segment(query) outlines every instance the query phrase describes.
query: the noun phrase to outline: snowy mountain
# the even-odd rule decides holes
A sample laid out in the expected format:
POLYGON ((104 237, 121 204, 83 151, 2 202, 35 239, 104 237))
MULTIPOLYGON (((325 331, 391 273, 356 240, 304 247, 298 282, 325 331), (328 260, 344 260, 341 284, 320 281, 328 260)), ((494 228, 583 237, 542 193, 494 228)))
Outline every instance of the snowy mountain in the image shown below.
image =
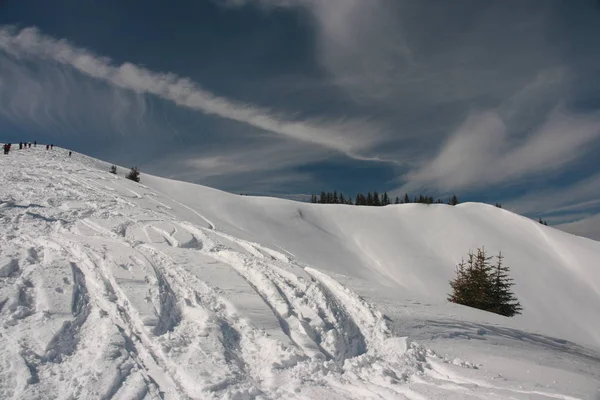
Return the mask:
POLYGON ((204 187, 142 174, 142 183, 137 183, 108 172, 109 164, 75 153, 69 159, 66 150, 37 147, 0 156, 0 398, 171 399, 227 398, 232 399, 449 399, 489 398, 598 399, 600 386, 600 242, 570 235, 501 209, 471 202, 457 206, 408 204, 378 208, 307 204, 277 199, 239 196, 204 187), (523 314, 511 319, 445 302, 456 263, 469 252, 483 245, 492 254, 502 251, 516 281, 515 292, 524 308, 523 314))

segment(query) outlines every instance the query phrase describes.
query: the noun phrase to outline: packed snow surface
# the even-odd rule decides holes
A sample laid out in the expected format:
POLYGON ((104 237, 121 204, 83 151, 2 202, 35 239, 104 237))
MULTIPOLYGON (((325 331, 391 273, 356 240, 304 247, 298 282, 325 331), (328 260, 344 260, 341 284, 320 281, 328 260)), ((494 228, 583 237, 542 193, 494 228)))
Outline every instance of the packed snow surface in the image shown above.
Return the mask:
POLYGON ((408 204, 378 208, 307 204, 275 199, 239 196, 196 185, 144 175, 138 184, 108 171, 109 164, 75 153, 70 159, 64 149, 46 150, 40 146, 0 156, 0 398, 7 399, 428 399, 600 399, 600 243, 568 234, 497 208, 473 203, 456 206, 408 204), (483 246, 491 255, 501 250, 516 282, 515 291, 524 309, 523 315, 511 319, 445 302, 455 265, 468 251, 483 246))

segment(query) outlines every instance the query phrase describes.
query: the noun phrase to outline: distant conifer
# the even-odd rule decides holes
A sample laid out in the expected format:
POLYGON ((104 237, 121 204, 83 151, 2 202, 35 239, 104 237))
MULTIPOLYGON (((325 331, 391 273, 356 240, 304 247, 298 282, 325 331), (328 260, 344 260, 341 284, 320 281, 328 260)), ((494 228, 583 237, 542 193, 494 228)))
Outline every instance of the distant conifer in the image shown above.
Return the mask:
POLYGON ((132 167, 130 171, 126 176, 126 178, 136 182, 140 182, 140 173, 137 167, 132 167))
POLYGON ((390 200, 388 195, 385 191, 382 197, 382 205, 385 206, 389 205, 390 204, 390 200))

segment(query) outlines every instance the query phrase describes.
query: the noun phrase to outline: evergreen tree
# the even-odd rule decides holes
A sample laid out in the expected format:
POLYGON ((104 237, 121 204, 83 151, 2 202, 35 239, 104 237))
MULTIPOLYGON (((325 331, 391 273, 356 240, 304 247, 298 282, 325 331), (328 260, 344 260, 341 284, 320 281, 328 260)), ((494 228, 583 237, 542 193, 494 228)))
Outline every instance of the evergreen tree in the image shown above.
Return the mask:
POLYGON ((450 200, 449 203, 449 205, 455 206, 456 205, 459 203, 458 199, 456 195, 453 195, 450 200))
POLYGON ((339 198, 339 204, 346 204, 346 200, 343 194, 344 193, 340 193, 339 198))
POLYGON ((366 205, 369 206, 373 206, 373 197, 371 193, 372 192, 368 192, 366 199, 366 205))
POLYGON ((327 201, 327 196, 325 192, 323 190, 320 195, 320 201, 318 201, 322 204, 325 204, 327 201))
POLYGON ((388 195, 387 192, 384 192, 382 200, 382 205, 385 206, 389 205, 390 204, 390 200, 388 195))
POLYGON ((311 203, 317 203, 317 196, 313 194, 311 197, 311 203))
POLYGON ((136 182, 140 182, 140 173, 137 167, 132 167, 130 171, 126 176, 126 178, 136 182))
POLYGON ((117 169, 116 165, 112 165, 110 169, 109 168, 109 172, 113 174, 117 174, 117 169))
POLYGON ((334 191, 332 197, 332 203, 334 204, 338 204, 338 196, 337 191, 334 191))
POLYGON ((496 203, 495 206, 498 208, 502 208, 502 205, 500 203, 496 203))
POLYGON ((492 286, 490 304, 488 311, 510 317, 519 314, 521 314, 522 308, 514 294, 512 293, 511 288, 514 284, 513 280, 509 276, 509 268, 502 263, 504 258, 501 251, 497 257, 498 260, 496 265, 492 271, 492 286))
POLYGON ((396 197, 395 202, 395 204, 401 204, 400 199, 397 195, 396 197))
POLYGON ((381 206, 382 204, 380 198, 380 197, 377 191, 376 190, 373 194, 373 206, 381 206))
POLYGON ((503 263, 503 257, 501 253, 497 256, 498 262, 494 267, 489 261, 495 257, 488 257, 483 248, 477 250, 477 255, 470 252, 466 263, 463 259, 457 266, 455 278, 450 283, 453 293, 447 297, 449 301, 506 316, 513 316, 520 313, 522 309, 516 298, 510 289, 514 284, 508 275, 509 269, 503 263))
POLYGON ((470 275, 468 267, 463 258, 461 262, 457 265, 455 273, 455 277, 450 283, 452 290, 452 294, 448 296, 448 301, 453 302, 458 304, 467 305, 471 304, 473 296, 470 290, 471 286, 469 282, 470 275))
POLYGON ((477 249, 477 252, 471 278, 474 286, 475 299, 475 303, 474 307, 483 310, 488 310, 492 302, 491 296, 492 292, 492 280, 490 279, 493 267, 490 262, 493 258, 492 256, 487 256, 484 249, 477 249))

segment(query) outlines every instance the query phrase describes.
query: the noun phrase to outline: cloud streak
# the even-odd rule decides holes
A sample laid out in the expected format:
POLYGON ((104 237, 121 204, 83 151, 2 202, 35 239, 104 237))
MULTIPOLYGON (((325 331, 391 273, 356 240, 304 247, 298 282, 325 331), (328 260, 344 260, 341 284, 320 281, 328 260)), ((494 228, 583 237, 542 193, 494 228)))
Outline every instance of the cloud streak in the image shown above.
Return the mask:
POLYGON ((426 160, 420 167, 409 172, 405 177, 407 182, 401 190, 406 191, 424 187, 432 187, 442 191, 451 191, 487 187, 491 185, 505 183, 537 174, 555 171, 580 157, 586 150, 586 146, 600 137, 600 113, 585 115, 579 115, 557 108, 547 118, 544 123, 525 137, 510 135, 505 123, 496 111, 489 111, 470 115, 466 120, 451 136, 433 159, 426 160))
POLYGON ((285 8, 302 8, 308 11, 315 25, 317 57, 322 67, 331 74, 334 83, 343 88, 358 102, 388 99, 395 89, 397 80, 401 78, 407 67, 413 65, 412 52, 398 24, 398 9, 402 2, 395 0, 268 0, 213 0, 218 4, 230 7, 236 7, 252 4, 268 9, 285 8))
POLYGON ((505 206, 511 210, 521 214, 531 214, 544 208, 543 214, 548 214, 566 212, 577 212, 583 210, 597 209, 600 204, 600 173, 595 174, 559 189, 545 189, 532 192, 506 202, 505 206))
POLYGON ((16 59, 31 59, 44 60, 68 66, 87 76, 106 82, 117 87, 143 94, 150 94, 200 112, 235 121, 291 139, 316 145, 341 152, 350 157, 361 160, 379 160, 364 154, 376 145, 385 141, 385 133, 382 127, 364 119, 339 118, 335 119, 313 118, 309 120, 295 120, 267 109, 240 103, 217 96, 201 88, 191 80, 168 73, 159 73, 128 63, 117 66, 108 58, 101 57, 86 49, 77 47, 64 40, 59 40, 42 34, 35 28, 26 28, 18 31, 11 27, 2 27, 0 31, 0 49, 16 59))
POLYGON ((88 79, 81 79, 76 72, 51 63, 37 63, 33 65, 21 62, 16 62, 7 57, 0 57, 0 74, 2 81, 0 88, 0 122, 18 130, 47 136, 62 137, 79 134, 93 136, 102 133, 102 137, 132 136, 139 132, 151 132, 160 124, 148 114, 148 103, 144 95, 125 90, 88 79))

